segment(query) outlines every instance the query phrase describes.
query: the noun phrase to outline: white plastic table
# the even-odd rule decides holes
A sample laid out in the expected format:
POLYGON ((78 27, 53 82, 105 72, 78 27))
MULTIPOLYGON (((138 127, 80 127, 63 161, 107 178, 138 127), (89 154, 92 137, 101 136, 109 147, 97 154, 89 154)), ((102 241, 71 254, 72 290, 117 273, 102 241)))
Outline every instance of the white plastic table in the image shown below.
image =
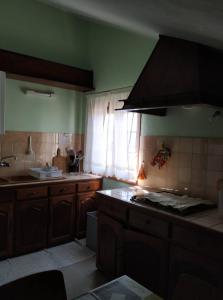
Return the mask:
POLYGON ((162 298, 161 298, 155 294, 126 275, 124 275, 101 286, 97 288, 92 290, 87 293, 76 298, 74 299, 77 300, 143 300, 162 300, 162 298))

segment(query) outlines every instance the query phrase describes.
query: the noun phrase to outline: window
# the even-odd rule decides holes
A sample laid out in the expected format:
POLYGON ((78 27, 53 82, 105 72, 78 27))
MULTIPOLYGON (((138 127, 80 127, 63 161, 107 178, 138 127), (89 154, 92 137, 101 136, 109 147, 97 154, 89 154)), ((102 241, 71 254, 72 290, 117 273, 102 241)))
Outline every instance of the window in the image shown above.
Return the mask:
POLYGON ((118 101, 128 97, 129 92, 109 92, 105 93, 88 95, 87 112, 87 120, 86 143, 84 166, 84 171, 107 176, 114 176, 119 179, 128 180, 136 180, 137 175, 138 159, 139 135, 139 115, 135 113, 114 111, 118 108, 122 107, 123 103, 118 101))

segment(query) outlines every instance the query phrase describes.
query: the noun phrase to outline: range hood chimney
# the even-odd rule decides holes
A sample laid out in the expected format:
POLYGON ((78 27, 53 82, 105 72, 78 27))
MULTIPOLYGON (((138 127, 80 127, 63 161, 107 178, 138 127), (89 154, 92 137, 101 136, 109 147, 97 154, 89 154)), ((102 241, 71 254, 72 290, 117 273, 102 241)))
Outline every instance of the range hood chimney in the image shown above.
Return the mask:
POLYGON ((167 107, 205 104, 223 107, 223 51, 196 43, 176 38, 160 35, 159 40, 144 68, 134 86, 128 98, 124 102, 124 107, 120 110, 126 110, 157 115, 165 115, 167 107))

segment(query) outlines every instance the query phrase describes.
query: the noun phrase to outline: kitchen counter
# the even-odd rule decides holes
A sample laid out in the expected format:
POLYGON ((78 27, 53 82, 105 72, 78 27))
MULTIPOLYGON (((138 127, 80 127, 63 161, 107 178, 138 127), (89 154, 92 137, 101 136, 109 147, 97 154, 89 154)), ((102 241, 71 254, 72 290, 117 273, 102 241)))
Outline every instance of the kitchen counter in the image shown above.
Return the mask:
POLYGON ((17 187, 26 185, 35 185, 57 183, 62 183, 77 181, 84 181, 100 179, 103 177, 99 176, 85 173, 64 173, 62 178, 56 178, 38 179, 33 177, 33 179, 31 178, 28 179, 24 178, 29 176, 21 176, 21 179, 19 178, 20 176, 16 176, 17 179, 13 180, 14 176, 6 177, 1 177, 0 180, 0 189, 12 187, 17 187))
POLYGON ((145 212, 147 211, 152 215, 161 217, 163 219, 179 224, 187 224, 193 226, 200 226, 217 233, 223 233, 223 216, 219 215, 217 208, 213 208, 183 216, 158 208, 152 206, 148 204, 138 203, 130 201, 131 197, 137 195, 143 195, 149 192, 147 190, 137 186, 133 186, 135 187, 122 188, 110 190, 97 191, 97 194, 99 194, 113 198, 121 201, 125 203, 129 206, 134 208, 145 212))
POLYGON ((130 201, 131 197, 137 195, 143 195, 151 191, 135 186, 133 187, 116 189, 112 190, 97 191, 98 211, 98 238, 97 265, 98 269, 111 276, 117 277, 121 274, 125 274, 137 281, 165 299, 172 299, 176 285, 183 274, 188 274, 201 279, 217 287, 222 287, 223 254, 223 217, 220 217, 216 208, 214 208, 184 216, 141 202, 134 202, 130 201))

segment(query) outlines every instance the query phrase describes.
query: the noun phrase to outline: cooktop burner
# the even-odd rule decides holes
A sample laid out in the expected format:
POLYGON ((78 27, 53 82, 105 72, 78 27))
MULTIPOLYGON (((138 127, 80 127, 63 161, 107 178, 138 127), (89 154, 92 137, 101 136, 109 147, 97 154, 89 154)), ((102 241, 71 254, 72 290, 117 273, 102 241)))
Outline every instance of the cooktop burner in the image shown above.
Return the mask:
POLYGON ((208 200, 203 200, 205 199, 191 197, 186 195, 182 195, 182 196, 164 192, 156 193, 158 192, 148 192, 148 194, 138 196, 140 195, 133 196, 130 200, 134 202, 151 205, 169 211, 182 215, 186 215, 192 213, 215 207, 216 207, 216 204, 208 200))

